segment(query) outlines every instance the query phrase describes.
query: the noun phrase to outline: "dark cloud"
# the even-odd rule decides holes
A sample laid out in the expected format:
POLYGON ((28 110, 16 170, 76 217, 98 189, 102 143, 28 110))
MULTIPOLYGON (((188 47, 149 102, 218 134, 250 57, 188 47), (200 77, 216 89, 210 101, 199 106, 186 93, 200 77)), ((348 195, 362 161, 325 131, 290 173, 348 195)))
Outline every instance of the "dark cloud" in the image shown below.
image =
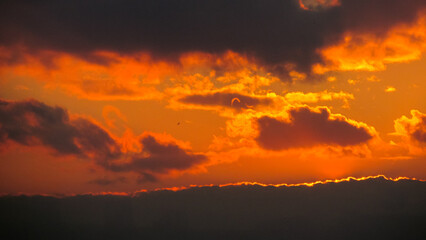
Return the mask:
POLYGON ((345 239, 351 240, 362 239, 425 239, 426 233, 424 222, 426 215, 426 182, 407 180, 395 182, 379 178, 360 181, 322 184, 311 187, 265 187, 259 186, 197 187, 177 192, 169 191, 159 191, 143 193, 133 197, 108 195, 98 196, 87 195, 58 198, 38 196, 8 196, 0 197, 0 221, 2 228, 2 238, 7 239, 41 239, 211 239, 345 239))
POLYGON ((354 145, 364 143, 373 138, 373 135, 364 127, 355 125, 342 118, 331 119, 329 110, 322 107, 318 113, 308 107, 292 108, 288 112, 290 121, 286 121, 265 116, 258 119, 259 135, 256 139, 257 143, 263 148, 271 150, 281 150, 290 148, 305 147, 309 147, 326 144, 343 146, 354 145))
POLYGON ((412 137, 416 140, 423 143, 426 143, 426 117, 423 117, 422 119, 422 123, 418 125, 418 128, 412 133, 412 137))
POLYGON ((139 175, 137 179, 137 183, 140 184, 148 182, 157 182, 158 180, 158 178, 153 174, 145 172, 139 172, 139 175))
POLYGON ((367 32, 379 36, 398 23, 410 23, 417 18, 417 13, 426 6, 426 0, 340 0, 340 5, 321 9, 317 11, 307 11, 300 8, 298 0, 158 0, 143 0, 139 1, 125 0, 76 0, 72 1, 62 0, 24 0, 20 1, 7 0, 0 2, 0 45, 8 46, 19 44, 26 46, 31 50, 50 49, 82 55, 89 57, 91 51, 106 50, 128 53, 147 51, 158 57, 172 58, 184 52, 197 51, 215 53, 231 50, 253 56, 276 72, 287 71, 279 65, 288 62, 296 64, 301 71, 309 71, 312 64, 321 60, 316 50, 337 41, 346 31, 367 32))
MULTIPOLYGON (((6 144, 7 140, 28 146, 41 145, 54 150, 56 154, 65 155, 74 155, 79 157, 93 160, 105 169, 117 172, 136 172, 140 174, 138 181, 157 181, 157 174, 164 174, 171 170, 185 170, 207 160, 206 156, 192 153, 174 143, 164 144, 158 142, 154 137, 149 135, 142 138, 141 143, 144 151, 140 152, 123 153, 117 142, 103 129, 89 120, 79 117, 71 118, 66 110, 60 107, 52 107, 35 100, 19 101, 10 101, 0 100, 0 144, 6 144), (126 156, 132 155, 130 164, 117 164, 114 160, 121 159, 126 156)), ((91 182, 102 185, 107 185, 117 182, 117 180, 99 179, 91 182)))
POLYGON ((94 184, 100 185, 103 186, 113 185, 119 183, 126 183, 127 181, 128 180, 124 177, 120 177, 116 178, 111 178, 113 179, 107 178, 100 178, 89 181, 89 183, 94 184))
POLYGON ((219 106, 233 108, 237 110, 240 110, 255 107, 259 105, 268 105, 272 103, 272 100, 267 98, 254 97, 240 94, 236 93, 216 92, 217 93, 212 93, 201 95, 203 94, 199 94, 189 95, 184 97, 178 100, 181 102, 189 104, 201 105, 210 106, 219 106))
POLYGON ((118 172, 127 171, 141 172, 140 181, 155 181, 156 179, 153 174, 158 173, 163 174, 173 170, 185 170, 206 161, 207 157, 204 155, 191 153, 174 143, 163 144, 158 142, 153 136, 147 135, 141 139, 141 144, 144 146, 142 152, 132 156, 130 162, 121 164, 115 164, 110 166, 110 170, 118 172))
POLYGON ((65 109, 58 107, 52 107, 35 100, 21 101, 16 102, 0 100, 0 144, 10 140, 25 145, 42 145, 54 149, 56 154, 70 155, 74 155, 85 158, 90 158, 96 160, 98 164, 105 165, 109 161, 118 158, 121 154, 118 144, 115 141, 108 133, 97 125, 86 119, 80 118, 71 119, 65 109))

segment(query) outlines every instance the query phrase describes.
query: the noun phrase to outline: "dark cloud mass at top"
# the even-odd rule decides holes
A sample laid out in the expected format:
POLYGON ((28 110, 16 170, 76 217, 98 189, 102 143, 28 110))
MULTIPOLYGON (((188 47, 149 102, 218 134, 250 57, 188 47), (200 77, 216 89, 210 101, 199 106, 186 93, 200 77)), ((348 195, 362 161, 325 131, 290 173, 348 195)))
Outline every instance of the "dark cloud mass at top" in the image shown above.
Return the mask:
POLYGON ((291 62, 297 65, 299 70, 308 71, 313 63, 321 61, 315 49, 334 43, 345 31, 367 32, 377 35, 383 34, 391 27, 399 23, 407 23, 416 19, 418 11, 426 7, 426 0, 341 0, 340 5, 311 11, 303 10, 297 0, 154 0, 147 1, 115 0, 106 1, 96 0, 79 0, 69 1, 61 0, 19 1, 7 0, 0 3, 0 45, 7 46, 22 44, 31 50, 48 49, 63 51, 85 56, 96 50, 108 50, 123 53, 142 51, 151 52, 155 57, 172 58, 183 52, 196 51, 215 53, 230 50, 256 57, 261 62, 277 72, 281 69, 277 64, 291 62))

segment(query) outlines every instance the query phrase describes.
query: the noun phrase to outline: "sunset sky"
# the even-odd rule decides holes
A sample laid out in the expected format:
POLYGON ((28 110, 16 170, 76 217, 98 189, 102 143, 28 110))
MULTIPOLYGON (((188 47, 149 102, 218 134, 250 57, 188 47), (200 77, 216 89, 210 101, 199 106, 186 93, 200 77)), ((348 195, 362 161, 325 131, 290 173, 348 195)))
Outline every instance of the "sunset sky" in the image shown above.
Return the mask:
POLYGON ((321 180, 382 175, 393 178, 402 177, 426 179, 426 0, 166 0, 146 1, 56 0, 22 1, 6 0, 0 2, 0 194, 72 194, 106 192, 129 192, 195 185, 223 184, 247 181, 269 184, 311 182, 321 180))

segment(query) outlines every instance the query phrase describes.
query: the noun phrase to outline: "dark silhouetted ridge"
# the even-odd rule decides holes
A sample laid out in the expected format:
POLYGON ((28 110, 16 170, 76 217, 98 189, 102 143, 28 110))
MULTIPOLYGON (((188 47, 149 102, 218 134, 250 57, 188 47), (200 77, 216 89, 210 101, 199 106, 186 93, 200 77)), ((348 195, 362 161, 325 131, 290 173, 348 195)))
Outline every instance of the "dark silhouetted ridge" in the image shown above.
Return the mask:
POLYGON ((360 181, 353 180, 336 183, 317 184, 312 187, 304 186, 285 186, 237 185, 187 188, 179 191, 164 190, 142 193, 131 196, 97 195, 82 195, 60 198, 40 196, 4 196, 0 198, 0 217, 3 239, 358 239, 426 239, 425 219, 426 215, 426 182, 411 180, 392 181, 381 176, 360 181))

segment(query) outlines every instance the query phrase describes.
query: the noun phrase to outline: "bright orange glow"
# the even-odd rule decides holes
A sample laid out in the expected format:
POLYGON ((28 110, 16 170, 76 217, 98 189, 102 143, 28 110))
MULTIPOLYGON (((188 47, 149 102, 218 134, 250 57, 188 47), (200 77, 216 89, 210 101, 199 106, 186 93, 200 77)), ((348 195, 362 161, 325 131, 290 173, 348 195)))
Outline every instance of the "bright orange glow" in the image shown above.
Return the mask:
POLYGON ((385 92, 395 92, 396 90, 397 89, 391 86, 388 86, 385 90, 385 92))
POLYGON ((318 64, 313 66, 313 72, 319 74, 323 74, 330 71, 357 71, 361 70, 366 71, 381 71, 385 69, 387 64, 403 62, 407 62, 420 59, 423 53, 426 49, 426 17, 424 14, 414 25, 410 26, 402 25, 396 27, 389 31, 385 37, 376 37, 372 35, 347 32, 345 36, 339 44, 320 49, 319 52, 325 61, 325 65, 318 64))
POLYGON ((92 100, 136 100, 159 99, 164 98, 164 93, 158 88, 164 88, 170 81, 174 84, 169 90, 169 94, 175 95, 173 91, 186 92, 193 90, 208 90, 214 87, 212 79, 228 83, 241 82, 231 87, 240 90, 247 87, 254 89, 262 85, 269 84, 272 80, 261 77, 251 78, 251 71, 262 71, 255 62, 242 55, 229 51, 223 54, 211 54, 195 52, 182 54, 178 61, 154 60, 148 53, 137 53, 130 55, 122 55, 111 52, 95 52, 92 56, 101 60, 97 61, 92 61, 70 54, 48 51, 41 52, 36 55, 30 54, 17 47, 13 50, 0 47, 1 58, 10 58, 17 52, 23 55, 21 62, 0 65, 0 75, 4 80, 11 77, 29 77, 44 83, 46 88, 53 89, 57 88, 77 97, 92 100), (214 69, 219 69, 223 72, 219 76, 214 69))
POLYGON ((341 100, 345 103, 344 104, 345 107, 349 107, 349 100, 353 100, 354 98, 353 94, 350 94, 342 91, 338 92, 328 92, 326 89, 325 91, 313 93, 313 92, 306 93, 300 92, 294 92, 288 93, 285 95, 285 99, 291 103, 316 103, 322 101, 341 100))
POLYGON ((299 0, 299 4, 301 8, 305 10, 310 10, 304 5, 302 0, 299 0))
POLYGON ((64 90, 68 93, 83 98, 95 100, 104 100, 127 99, 131 100, 144 99, 157 99, 162 97, 162 93, 154 88, 165 77, 176 73, 176 67, 166 62, 155 62, 151 60, 149 55, 141 54, 136 57, 125 57, 117 54, 105 52, 101 52, 94 54, 98 57, 104 59, 107 63, 101 64, 87 61, 72 55, 52 52, 47 52, 40 56, 26 55, 23 63, 15 65, 8 65, 0 67, 0 75, 6 76, 10 75, 30 77, 46 83, 45 87, 54 89, 57 88, 64 90), (47 66, 40 60, 44 58, 44 54, 51 60, 51 66, 47 66))

